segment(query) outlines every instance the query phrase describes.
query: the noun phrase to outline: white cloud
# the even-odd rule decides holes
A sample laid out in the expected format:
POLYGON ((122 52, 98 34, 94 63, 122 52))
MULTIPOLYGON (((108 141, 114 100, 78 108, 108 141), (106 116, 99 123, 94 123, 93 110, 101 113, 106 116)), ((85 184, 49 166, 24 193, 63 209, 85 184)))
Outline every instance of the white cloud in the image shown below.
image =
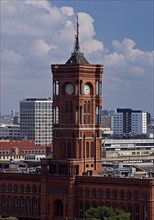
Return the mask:
POLYGON ((16 64, 18 65, 22 64, 24 62, 24 58, 19 54, 12 50, 10 50, 4 49, 2 52, 2 60, 1 60, 4 66, 5 64, 8 65, 16 64))
MULTIPOLYGON (((11 94, 10 87, 11 81, 14 87, 18 86, 17 98, 23 97, 27 89, 32 93, 34 92, 33 96, 45 94, 43 91, 46 91, 47 96, 50 96, 51 90, 49 81, 51 76, 50 69, 50 64, 55 63, 65 63, 69 58, 73 49, 74 41, 74 37, 76 33, 76 15, 73 7, 56 7, 47 0, 41 1, 37 0, 7 1, 1 1, 2 12, 1 19, 1 24, 2 54, 1 58, 2 62, 2 81, 3 79, 2 89, 3 95, 6 96, 5 100, 10 100, 9 94, 11 94), (12 81, 13 77, 19 81, 12 81), (46 82, 49 85, 48 91, 46 82), (40 83, 42 87, 40 91, 40 83), (7 94, 3 91, 8 91, 7 94), (30 90, 28 87, 30 85, 30 90)), ((106 48, 102 41, 96 40, 94 25, 94 18, 88 14, 83 12, 78 12, 79 20, 79 30, 81 51, 84 52, 86 57, 90 63, 101 63, 105 65, 104 70, 104 74, 106 93, 111 90, 115 91, 119 88, 126 92, 126 89, 131 90, 132 82, 143 82, 148 84, 150 80, 153 69, 153 65, 154 51, 144 51, 137 48, 137 42, 131 39, 126 38, 121 41, 117 40, 113 40, 111 44, 111 48, 106 48), (125 88, 123 86, 125 82, 125 88)), ((14 89, 14 91, 14 97, 16 94, 14 89)))
POLYGON ((74 11, 72 7, 61 7, 61 11, 65 14, 69 16, 70 16, 74 15, 74 11))

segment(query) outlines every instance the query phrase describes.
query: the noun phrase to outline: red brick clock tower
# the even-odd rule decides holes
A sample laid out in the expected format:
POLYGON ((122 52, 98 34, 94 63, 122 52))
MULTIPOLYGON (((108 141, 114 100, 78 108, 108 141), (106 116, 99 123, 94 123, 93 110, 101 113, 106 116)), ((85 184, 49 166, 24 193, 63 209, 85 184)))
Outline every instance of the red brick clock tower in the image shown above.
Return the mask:
POLYGON ((102 101, 102 81, 103 65, 92 65, 85 59, 84 54, 80 52, 79 42, 78 23, 77 25, 77 32, 74 50, 69 60, 64 64, 55 64, 51 66, 53 77, 53 159, 50 163, 49 168, 49 172, 52 174, 83 175, 99 175, 102 169, 102 127, 101 123, 102 101))

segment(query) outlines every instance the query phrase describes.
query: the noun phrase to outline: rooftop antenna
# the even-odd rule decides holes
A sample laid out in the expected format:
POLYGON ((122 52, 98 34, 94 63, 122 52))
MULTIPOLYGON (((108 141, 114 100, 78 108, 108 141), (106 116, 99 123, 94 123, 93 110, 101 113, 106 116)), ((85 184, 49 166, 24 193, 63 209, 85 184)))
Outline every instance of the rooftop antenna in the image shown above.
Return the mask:
POLYGON ((79 39, 79 27, 78 18, 78 14, 77 17, 77 27, 75 28, 77 28, 76 32, 77 30, 75 37, 75 42, 74 53, 76 53, 80 52, 79 39))

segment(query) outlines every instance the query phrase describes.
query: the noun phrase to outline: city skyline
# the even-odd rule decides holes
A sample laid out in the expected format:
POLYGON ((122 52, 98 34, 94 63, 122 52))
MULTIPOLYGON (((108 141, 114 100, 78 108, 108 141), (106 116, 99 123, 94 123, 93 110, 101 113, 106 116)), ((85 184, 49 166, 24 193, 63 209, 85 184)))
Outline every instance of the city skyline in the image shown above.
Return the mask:
POLYGON ((103 109, 116 108, 120 107, 125 108, 129 107, 134 109, 138 109, 152 113, 154 116, 153 101, 154 94, 153 69, 153 60, 154 56, 153 45, 153 1, 136 1, 132 2, 124 1, 88 1, 70 1, 21 1, 5 1, 1 0, 1 4, 2 8, 1 19, 1 113, 9 113, 12 108, 19 110, 19 101, 26 97, 47 97, 51 96, 51 81, 50 65, 54 63, 65 63, 73 50, 74 40, 74 36, 76 32, 76 14, 79 14, 79 22, 80 44, 81 50, 89 62, 95 64, 99 63, 104 65, 103 85, 103 109))

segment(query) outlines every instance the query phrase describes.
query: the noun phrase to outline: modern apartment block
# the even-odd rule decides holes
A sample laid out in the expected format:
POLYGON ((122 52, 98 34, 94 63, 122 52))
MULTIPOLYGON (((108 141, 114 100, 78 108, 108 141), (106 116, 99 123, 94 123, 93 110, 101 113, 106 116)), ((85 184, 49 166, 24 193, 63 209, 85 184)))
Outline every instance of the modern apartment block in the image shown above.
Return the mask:
POLYGON ((35 144, 38 145, 49 145, 52 141, 52 102, 51 98, 27 98, 21 101, 20 102, 20 132, 21 136, 23 139, 27 139, 34 140, 35 144))
POLYGON ((139 135, 146 134, 149 122, 150 114, 146 112, 144 112, 140 110, 124 109, 120 109, 120 108, 116 110, 116 111, 111 117, 111 127, 113 131, 113 133, 118 135, 125 134, 139 135))

